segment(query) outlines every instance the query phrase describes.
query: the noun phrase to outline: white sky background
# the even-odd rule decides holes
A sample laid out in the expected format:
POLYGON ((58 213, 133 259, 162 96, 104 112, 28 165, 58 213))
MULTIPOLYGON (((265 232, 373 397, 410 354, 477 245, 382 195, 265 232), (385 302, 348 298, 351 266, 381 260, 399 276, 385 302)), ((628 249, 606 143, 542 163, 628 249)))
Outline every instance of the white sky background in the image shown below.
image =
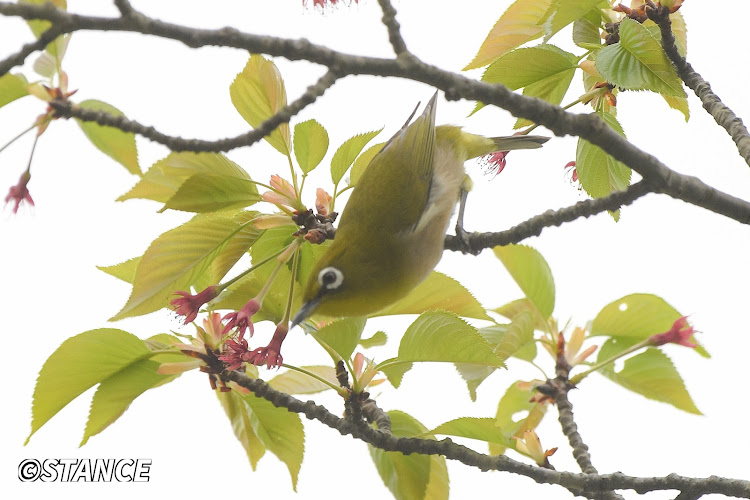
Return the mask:
MULTIPOLYGON (((113 324, 106 322, 127 300, 129 286, 95 269, 140 255, 155 237, 191 217, 185 213, 156 214, 161 205, 143 200, 115 202, 137 179, 89 144, 74 122, 56 121, 40 139, 34 158, 30 188, 37 207, 21 209, 15 217, 7 206, 0 217, 0 302, 4 305, 3 421, 0 432, 0 489, 11 498, 69 494, 81 499, 168 495, 295 498, 328 498, 349 495, 368 500, 389 497, 364 444, 306 419, 306 451, 295 496, 285 466, 268 452, 254 473, 204 375, 194 371, 140 397, 114 425, 78 449, 92 392, 87 392, 50 421, 23 447, 29 429, 31 397, 37 373, 46 358, 67 338, 90 329, 117 326, 142 338, 172 329, 193 333, 166 310, 113 324), (22 458, 152 458, 150 484, 93 484, 19 483, 15 472, 22 458)), ((649 195, 623 210, 618 225, 606 214, 544 230, 541 237, 525 241, 540 250, 551 266, 557 289, 556 318, 581 326, 611 301, 634 292, 657 293, 690 319, 713 358, 708 361, 682 346, 666 346, 703 416, 694 416, 630 393, 595 374, 571 394, 579 427, 599 471, 654 477, 674 472, 690 476, 716 475, 750 479, 745 455, 750 440, 744 408, 744 370, 750 346, 747 322, 749 227, 662 195, 649 195)), ((96 98, 117 106, 129 116, 169 134, 210 139, 236 136, 248 126, 230 104, 228 86, 249 57, 242 50, 190 47, 132 33, 75 33, 63 65, 79 100, 96 98)), ((322 14, 296 1, 225 1, 217 3, 190 1, 133 2, 136 8, 156 18, 207 29, 230 25, 249 33, 299 37, 349 53, 388 57, 391 51, 376 0, 322 14)), ((688 124, 658 96, 645 93, 620 93, 617 114, 630 140, 679 172, 696 176, 721 190, 750 200, 750 171, 727 136, 689 95, 692 117, 688 124)), ((476 184, 469 201, 466 223, 469 230, 503 230, 545 210, 568 206, 584 197, 565 179, 563 166, 575 157, 575 138, 554 138, 540 152, 513 152, 503 173, 491 180, 473 162, 466 165, 476 184)), ((418 101, 427 102, 434 90, 422 84, 395 79, 348 76, 291 122, 315 118, 327 128, 332 142, 328 157, 308 182, 306 203, 313 204, 314 186, 330 187, 326 165, 336 147, 350 135, 386 126, 378 140, 388 139, 403 123, 418 101)), ((744 21, 750 14, 750 2, 729 0, 712 10, 713 3, 687 0, 682 10, 689 30, 688 59, 739 117, 749 117, 744 21)), ((486 34, 510 2, 396 1, 406 44, 420 59, 457 72, 473 57, 486 34)), ((539 377, 535 370, 511 361, 510 372, 497 372, 480 387, 478 402, 471 403, 463 381, 451 365, 416 366, 397 392, 386 384, 374 389, 381 408, 407 410, 429 428, 459 416, 493 417, 499 397, 513 380, 539 377)), ((447 251, 438 269, 460 279, 486 307, 495 307, 522 295, 489 250, 477 258, 447 251)), ((512 498, 569 498, 562 488, 535 485, 530 479, 499 472, 486 473, 449 461, 452 498, 467 498, 470 491, 512 498)), ((514 119, 505 110, 487 109, 468 119, 473 102, 446 102, 440 97, 437 122, 464 125, 469 131, 491 135, 510 134, 514 119)), ((273 170, 289 176, 283 158, 265 142, 227 154, 257 179, 265 181, 273 170)), ((41 102, 30 96, 0 109, 0 145, 15 135, 45 109, 41 102)), ((30 134, 0 155, 0 192, 4 196, 25 168, 32 141, 30 134)), ((578 471, 552 408, 539 430, 544 447, 561 447, 551 462, 560 470, 578 471)), ((328 363, 328 355, 296 329, 284 344, 284 361, 295 365, 328 363)), ((292 101, 325 70, 308 63, 276 59, 292 101)), ((0 17, 0 59, 33 39, 23 21, 0 17)), ((100 15, 117 15, 110 2, 70 0, 70 11, 100 15)), ((140 161, 144 169, 168 153, 166 148, 138 138, 140 161)), ((408 318, 396 323, 371 322, 365 335, 386 327, 392 340, 398 339, 410 322, 408 318)), ((341 398, 329 394, 313 396, 336 414, 344 412, 341 398)), ((368 353, 381 361, 396 352, 397 341, 368 353)), ((255 343, 264 346, 274 328, 264 323, 256 329, 255 343)), ((574 53, 569 28, 550 40, 574 53)), ((581 95, 579 76, 564 103, 581 95)), ((655 493, 645 498, 672 498, 674 493, 655 493)), ((486 451, 484 443, 466 442, 476 450, 486 451)), ((550 373, 553 361, 541 358, 550 373)), ((31 57, 23 68, 30 77, 31 57)))

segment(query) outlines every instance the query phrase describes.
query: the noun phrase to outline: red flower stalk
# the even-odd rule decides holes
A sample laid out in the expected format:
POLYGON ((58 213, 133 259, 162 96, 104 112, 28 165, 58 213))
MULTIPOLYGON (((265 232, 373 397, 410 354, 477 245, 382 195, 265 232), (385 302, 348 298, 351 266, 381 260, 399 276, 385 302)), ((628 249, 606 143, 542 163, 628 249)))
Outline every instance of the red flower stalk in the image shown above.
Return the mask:
POLYGON ((244 305, 240 310, 226 314, 223 318, 223 320, 229 321, 223 331, 226 332, 236 327, 238 334, 238 340, 243 342, 245 330, 249 330, 250 337, 254 332, 254 327, 250 318, 260 310, 262 304, 257 298, 253 298, 244 305))
POLYGON ((216 286, 210 286, 197 294, 192 296, 189 292, 183 291, 176 291, 175 294, 181 297, 173 300, 170 303, 177 314, 185 317, 184 324, 188 324, 196 319, 199 310, 204 304, 212 300, 218 296, 220 292, 216 286))
POLYGON ((693 327, 687 323, 687 316, 683 316, 675 321, 673 325, 669 331, 659 334, 652 335, 649 339, 651 346, 659 346, 668 343, 673 343, 692 348, 697 347, 697 344, 688 340, 695 333, 693 327))
POLYGON ((280 349, 289 329, 286 321, 278 324, 271 340, 267 347, 259 348, 252 351, 248 357, 247 361, 258 366, 265 364, 269 368, 278 367, 283 363, 283 358, 280 353, 280 349))
POLYGON ((21 176, 17 184, 11 187, 8 194, 5 198, 5 204, 12 202, 16 203, 13 209, 13 213, 16 214, 22 202, 26 202, 33 206, 34 206, 34 202, 28 190, 27 185, 30 179, 30 173, 27 169, 21 176))

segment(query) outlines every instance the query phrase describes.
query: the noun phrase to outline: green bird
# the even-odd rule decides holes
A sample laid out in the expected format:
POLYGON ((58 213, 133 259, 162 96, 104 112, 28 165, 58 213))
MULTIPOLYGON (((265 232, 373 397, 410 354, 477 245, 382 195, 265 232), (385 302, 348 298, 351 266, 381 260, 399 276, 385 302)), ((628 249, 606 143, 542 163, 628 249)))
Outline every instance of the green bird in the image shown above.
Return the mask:
POLYGON ((465 132, 456 126, 435 126, 437 92, 430 100, 420 116, 397 132, 371 161, 353 191, 344 209, 332 244, 315 265, 303 293, 303 304, 293 319, 292 327, 315 313, 331 316, 360 316, 374 313, 404 297, 430 274, 442 256, 446 231, 466 178, 463 165, 467 160, 498 151, 539 148, 549 138, 538 136, 516 136, 489 138, 465 132))

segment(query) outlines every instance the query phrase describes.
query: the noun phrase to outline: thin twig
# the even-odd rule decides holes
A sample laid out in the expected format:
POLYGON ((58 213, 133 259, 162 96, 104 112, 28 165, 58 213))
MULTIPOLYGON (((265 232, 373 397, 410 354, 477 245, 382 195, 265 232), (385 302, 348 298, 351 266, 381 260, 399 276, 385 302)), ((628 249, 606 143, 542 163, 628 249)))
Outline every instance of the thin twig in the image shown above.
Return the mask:
MULTIPOLYGON (((581 201, 571 206, 555 210, 550 210, 529 219, 507 230, 498 232, 476 232, 468 234, 469 252, 478 253, 483 249, 501 245, 506 245, 519 242, 527 238, 540 235, 544 227, 559 226, 566 222, 570 222, 580 217, 588 217, 607 210, 613 211, 632 203, 637 199, 651 192, 650 187, 645 181, 639 181, 623 191, 617 191, 605 197, 581 201)), ((463 242, 457 237, 450 235, 445 238, 445 249, 452 250, 463 250, 463 242)))
POLYGON ((188 139, 167 135, 157 131, 154 127, 143 125, 122 115, 116 116, 104 111, 83 108, 70 101, 62 99, 53 100, 49 104, 55 111, 56 116, 67 118, 75 118, 85 121, 95 122, 101 125, 111 126, 127 132, 136 133, 157 143, 165 145, 174 151, 211 152, 224 152, 237 148, 254 144, 273 131, 278 125, 287 122, 304 108, 312 103, 334 84, 338 77, 333 72, 329 71, 314 84, 309 87, 300 97, 260 124, 258 128, 235 137, 211 141, 196 139, 188 139))
MULTIPOLYGON (((42 18, 57 24, 60 32, 71 32, 79 30, 116 30, 142 33, 178 40, 191 47, 214 45, 244 49, 252 52, 284 57, 291 60, 306 60, 327 66, 337 75, 353 75, 364 74, 405 78, 425 83, 443 90, 449 99, 462 98, 494 105, 510 111, 514 116, 528 119, 546 127, 559 136, 576 135, 599 147, 640 174, 656 191, 710 210, 745 224, 750 224, 750 203, 712 188, 696 178, 680 174, 670 169, 657 158, 639 149, 611 128, 595 114, 587 115, 572 114, 546 102, 514 93, 502 85, 482 82, 426 64, 414 57, 384 59, 349 55, 301 40, 246 34, 232 28, 213 30, 195 29, 164 22, 141 15, 124 18, 105 18, 72 14, 56 9, 49 3, 41 5, 0 2, 0 14, 18 16, 29 19, 42 18)), ((169 142, 169 136, 161 136, 164 143, 169 142)), ((9 69, 14 64, 2 64, 9 69)))
POLYGON ((730 108, 726 106, 712 90, 708 82, 706 82, 680 54, 676 46, 669 16, 669 9, 662 7, 658 9, 647 8, 646 12, 652 20, 658 24, 661 32, 661 40, 664 51, 675 66, 679 76, 683 81, 696 95, 701 101, 704 109, 713 117, 717 124, 726 130, 736 145, 737 149, 748 165, 750 165, 750 133, 741 120, 730 108))
POLYGON ((53 25, 40 35, 39 39, 25 45, 16 53, 8 57, 0 62, 0 77, 9 72, 14 67, 23 64, 27 57, 35 51, 42 50, 50 43, 54 41, 57 37, 66 31, 61 25, 53 25))
POLYGON ((400 26, 396 18, 396 12, 391 3, 390 0, 378 0, 383 12, 383 16, 382 21, 388 30, 389 40, 393 48, 396 55, 407 54, 408 50, 400 32, 400 26))

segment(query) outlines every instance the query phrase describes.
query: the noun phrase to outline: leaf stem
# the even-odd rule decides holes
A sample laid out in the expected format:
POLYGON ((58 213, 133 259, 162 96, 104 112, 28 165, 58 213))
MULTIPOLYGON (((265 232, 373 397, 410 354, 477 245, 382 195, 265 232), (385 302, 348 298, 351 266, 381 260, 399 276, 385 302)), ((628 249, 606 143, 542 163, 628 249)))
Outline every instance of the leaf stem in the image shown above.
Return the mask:
POLYGON ((326 385, 334 390, 343 397, 348 397, 349 393, 345 389, 338 386, 321 377, 316 374, 304 369, 304 368, 299 367, 282 363, 281 366, 291 370, 293 370, 311 377, 326 385))
POLYGON ((630 347, 603 361, 595 363, 587 370, 576 375, 570 379, 570 384, 576 385, 588 375, 610 364, 619 359, 640 349, 651 345, 649 339, 644 339, 644 340, 630 347))

